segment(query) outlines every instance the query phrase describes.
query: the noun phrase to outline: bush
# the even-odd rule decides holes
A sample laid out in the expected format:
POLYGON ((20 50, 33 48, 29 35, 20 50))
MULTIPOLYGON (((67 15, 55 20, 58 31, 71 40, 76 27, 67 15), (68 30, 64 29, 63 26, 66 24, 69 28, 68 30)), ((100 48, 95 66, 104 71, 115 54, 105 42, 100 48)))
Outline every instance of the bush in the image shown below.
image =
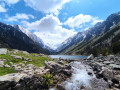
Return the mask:
POLYGON ((49 88, 50 85, 53 84, 53 78, 54 80, 53 75, 53 74, 48 73, 44 75, 43 74, 44 81, 43 82, 43 86, 47 88, 49 88))

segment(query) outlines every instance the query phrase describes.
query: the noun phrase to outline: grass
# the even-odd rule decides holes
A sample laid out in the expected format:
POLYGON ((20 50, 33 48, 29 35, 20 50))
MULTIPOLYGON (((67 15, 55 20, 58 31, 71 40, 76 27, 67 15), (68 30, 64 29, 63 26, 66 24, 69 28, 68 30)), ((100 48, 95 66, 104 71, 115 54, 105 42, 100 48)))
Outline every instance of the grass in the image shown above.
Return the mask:
POLYGON ((18 72, 13 69, 15 68, 8 68, 0 67, 0 76, 12 73, 16 73, 18 72))
MULTIPOLYGON (((47 61, 51 61, 52 59, 46 56, 43 57, 38 54, 33 53, 29 54, 25 54, 19 51, 18 53, 14 54, 13 51, 9 51, 6 55, 0 55, 1 60, 2 59, 4 59, 8 60, 3 63, 6 64, 10 65, 9 62, 12 62, 14 64, 24 63, 24 61, 27 61, 25 65, 32 64, 36 66, 36 67, 40 67, 45 66, 44 62, 47 61), (26 59, 16 59, 9 55, 14 55, 23 57, 26 59), (25 60, 28 59, 30 60, 25 60), (31 60, 33 61, 28 61, 31 60)), ((13 69, 15 68, 8 68, 0 67, 0 76, 3 75, 13 73, 17 72, 13 69)))

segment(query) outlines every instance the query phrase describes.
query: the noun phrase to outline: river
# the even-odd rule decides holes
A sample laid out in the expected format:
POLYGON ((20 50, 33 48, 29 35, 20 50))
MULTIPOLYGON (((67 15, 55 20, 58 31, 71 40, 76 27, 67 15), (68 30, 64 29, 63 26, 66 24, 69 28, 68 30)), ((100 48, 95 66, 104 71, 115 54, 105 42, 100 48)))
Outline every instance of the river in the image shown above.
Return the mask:
POLYGON ((51 58, 56 58, 69 59, 83 59, 88 57, 88 56, 76 55, 50 55, 51 58))
MULTIPOLYGON (((66 81, 62 82, 63 87, 64 85, 65 90, 104 90, 104 88, 106 85, 106 84, 103 79, 98 80, 95 75, 91 67, 85 63, 83 62, 85 61, 76 61, 69 63, 71 65, 73 73, 70 79, 69 77, 66 81), (91 72, 92 74, 92 76, 87 74, 89 73, 87 72, 91 72), (102 83, 102 87, 101 85, 102 83)), ((76 55, 78 56, 70 55, 50 55, 51 58, 55 58, 70 59, 84 59, 88 57, 89 56, 84 56, 78 55, 80 56, 76 55)), ((52 90, 56 90, 54 87, 53 89, 49 89, 52 90)))

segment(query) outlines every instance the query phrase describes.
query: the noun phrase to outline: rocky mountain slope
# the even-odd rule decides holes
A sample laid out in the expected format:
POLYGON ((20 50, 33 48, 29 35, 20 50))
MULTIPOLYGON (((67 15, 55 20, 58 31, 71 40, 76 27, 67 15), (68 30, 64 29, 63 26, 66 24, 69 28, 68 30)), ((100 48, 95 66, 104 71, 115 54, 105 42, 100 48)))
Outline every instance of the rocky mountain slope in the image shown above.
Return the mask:
POLYGON ((93 53, 93 54, 95 53, 96 55, 101 53, 102 54, 119 53, 115 51, 114 52, 113 48, 116 44, 114 45, 114 43, 117 43, 118 46, 119 44, 119 42, 118 42, 120 39, 119 34, 120 36, 120 23, 119 25, 120 19, 120 12, 112 14, 103 22, 101 23, 98 23, 93 27, 86 31, 80 32, 73 37, 66 40, 68 41, 64 46, 64 42, 63 41, 63 45, 58 48, 57 51, 58 53, 71 54, 88 54, 93 53), (110 49, 112 50, 107 50, 110 49))
POLYGON ((39 39, 38 38, 34 36, 32 35, 34 37, 31 37, 31 38, 26 35, 27 34, 22 32, 24 31, 21 31, 19 27, 16 25, 13 26, 5 24, 0 22, 0 47, 15 49, 23 50, 33 53, 41 53, 50 54, 49 50, 43 48, 42 41, 43 40, 39 40, 40 41, 39 43, 36 41, 34 40, 38 40, 39 39), (34 39, 33 38, 37 38, 37 39, 32 40, 34 39))

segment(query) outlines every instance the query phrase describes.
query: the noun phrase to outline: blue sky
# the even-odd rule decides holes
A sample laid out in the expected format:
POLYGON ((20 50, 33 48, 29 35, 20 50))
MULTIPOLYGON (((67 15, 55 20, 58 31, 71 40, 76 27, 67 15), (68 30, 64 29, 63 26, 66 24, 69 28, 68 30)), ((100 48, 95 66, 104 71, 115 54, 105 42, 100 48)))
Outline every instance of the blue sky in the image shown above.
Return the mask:
POLYGON ((120 0, 43 0, 0 0, 0 21, 11 25, 16 24, 20 25, 27 30, 35 34, 43 40, 45 44, 49 45, 50 46, 55 49, 56 48, 65 40, 70 37, 74 35, 78 32, 81 31, 86 30, 94 25, 98 22, 101 22, 107 18, 110 14, 120 11, 119 3, 120 5, 120 0))

